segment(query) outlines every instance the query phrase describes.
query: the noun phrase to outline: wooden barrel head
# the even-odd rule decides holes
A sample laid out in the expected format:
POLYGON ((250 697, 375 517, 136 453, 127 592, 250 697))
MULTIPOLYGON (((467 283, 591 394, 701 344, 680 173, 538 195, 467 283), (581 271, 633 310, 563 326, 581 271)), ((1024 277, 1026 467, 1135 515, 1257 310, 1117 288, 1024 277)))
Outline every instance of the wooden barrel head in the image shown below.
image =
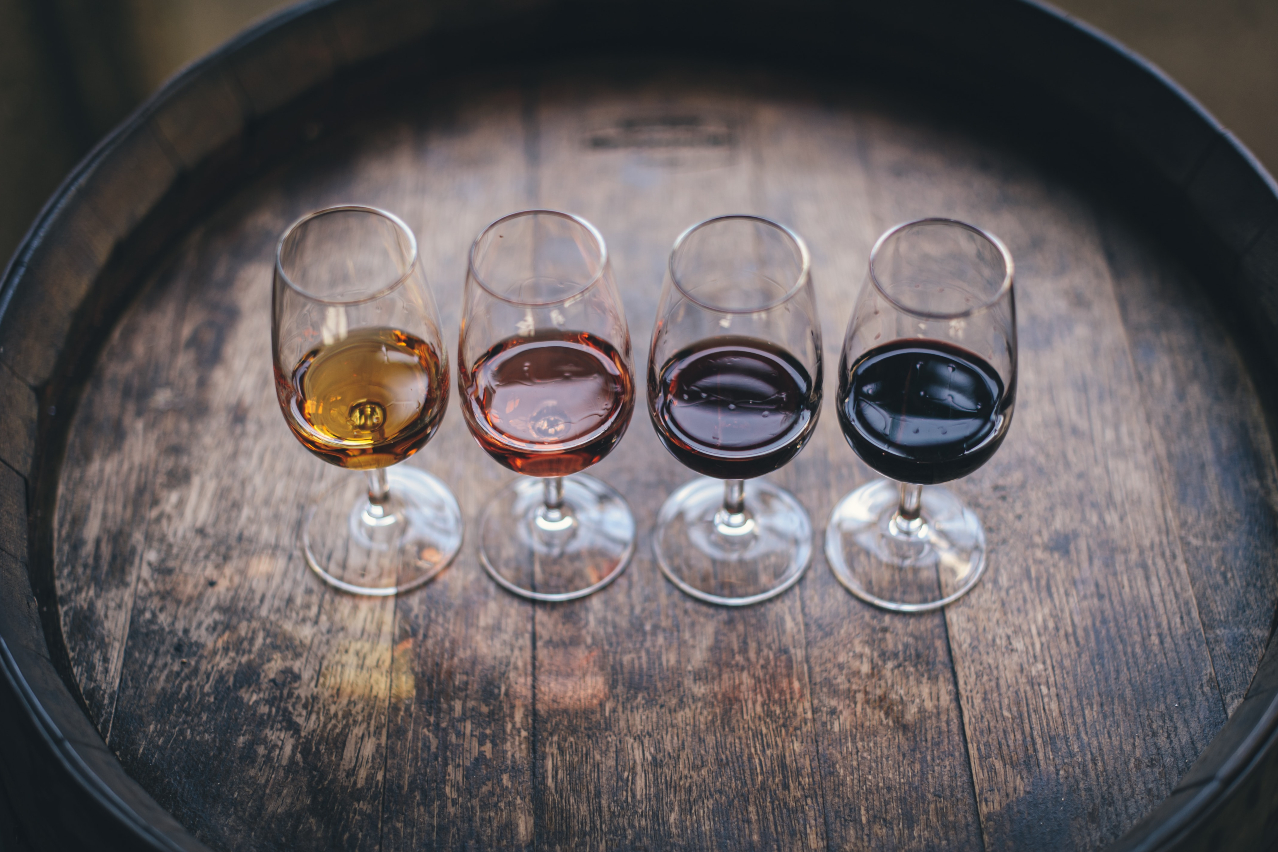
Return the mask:
MULTIPOLYGON (((1155 848, 1162 842, 1205 842, 1201 819, 1245 779, 1273 730, 1278 671, 1265 655, 1278 598, 1278 480, 1268 420, 1269 302, 1240 303, 1269 274, 1266 196, 1244 180, 1225 221, 1210 215, 1225 178, 1199 186, 1202 171, 1237 163, 1208 134, 1194 151, 1132 147, 1105 161, 1006 121, 980 95, 747 54, 759 29, 736 55, 658 54, 619 36, 616 51, 574 51, 440 69, 418 54, 453 23, 351 2, 307 6, 233 45, 170 96, 100 152, 6 275, 0 374, 15 403, 0 419, 7 504, 30 501, 30 523, 3 522, 0 657, 12 682, 0 709, 34 728, 100 806, 155 848, 761 848, 1155 848), (270 278, 277 236, 302 213, 339 202, 375 205, 399 214, 415 231, 450 341, 455 341, 469 242, 489 221, 518 208, 549 207, 581 214, 604 234, 624 299, 640 376, 670 243, 688 224, 726 212, 761 213, 793 227, 810 245, 825 348, 827 407, 835 396, 839 347, 874 239, 893 223, 930 214, 956 217, 999 234, 1016 258, 1021 360, 1017 412, 1007 441, 988 464, 954 486, 986 524, 991 568, 974 592, 942 612, 902 618, 865 607, 840 587, 820 554, 796 589, 763 605, 728 612, 687 599, 658 573, 648 537, 660 502, 691 475, 662 449, 641 408, 620 446, 592 471, 627 495, 641 531, 636 559, 612 587, 569 605, 535 605, 505 593, 482 572, 473 539, 438 579, 399 600, 358 599, 329 589, 307 570, 297 544, 304 503, 347 475, 305 453, 280 418, 270 370, 270 278), (1183 188, 1161 213, 1131 186, 1183 188), (1133 155, 1148 169, 1133 185, 1110 178, 1133 155), (235 117, 229 125, 194 107, 207 101, 235 117)), ((806 450, 771 479, 798 495, 819 530, 839 497, 870 478, 827 410, 806 450)), ((445 480, 457 495, 470 530, 490 495, 510 478, 469 436, 454 403, 437 436, 409 462, 445 480)), ((495 33, 530 19, 546 31, 566 7, 549 6, 538 16, 479 19, 495 33)), ((1042 11, 1016 6, 1007 26, 1047 26, 1042 11)), ((1146 125, 1175 110, 1154 99, 1146 125)))

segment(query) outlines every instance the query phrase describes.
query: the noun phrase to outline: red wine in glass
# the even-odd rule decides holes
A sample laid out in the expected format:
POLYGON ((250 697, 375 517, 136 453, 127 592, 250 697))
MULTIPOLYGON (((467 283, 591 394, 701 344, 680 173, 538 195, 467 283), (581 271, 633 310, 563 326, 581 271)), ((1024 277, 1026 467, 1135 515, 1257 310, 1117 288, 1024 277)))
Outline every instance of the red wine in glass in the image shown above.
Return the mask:
POLYGON ((661 442, 681 463, 700 474, 721 479, 749 479, 773 472, 788 463, 806 444, 816 423, 819 391, 805 367, 784 349, 766 341, 740 336, 723 336, 704 339, 674 354, 650 380, 651 415, 661 442))
POLYGON ((479 559, 493 580, 515 595, 546 602, 562 602, 593 594, 614 580, 625 568, 636 548, 636 524, 626 501, 614 488, 584 472, 615 448, 625 432, 634 408, 634 383, 629 331, 603 236, 584 218, 553 210, 527 210, 503 217, 484 229, 472 244, 463 299, 462 324, 458 347, 459 385, 466 425, 480 446, 502 466, 523 475, 488 498, 477 528, 479 559))
POLYGON ((633 389, 630 372, 619 351, 607 341, 588 332, 545 332, 533 335, 508 337, 490 348, 462 375, 464 411, 472 432, 483 449, 504 466, 516 472, 539 477, 572 475, 598 462, 619 442, 626 430, 633 407, 633 389))
POLYGON ((676 489, 661 506, 653 532, 653 548, 660 570, 679 590, 708 603, 725 606, 752 605, 774 597, 797 583, 811 561, 811 519, 794 495, 764 477, 791 461, 814 433, 822 391, 821 335, 807 247, 798 235, 776 222, 752 215, 728 215, 698 223, 679 236, 672 247, 648 357, 648 410, 658 438, 678 461, 702 476, 676 489))
POLYGON ((965 476, 984 464, 999 447, 1005 434, 1004 413, 1010 401, 998 372, 981 356, 946 341, 905 339, 894 341, 868 351, 842 373, 837 412, 844 435, 862 460, 882 474, 901 483, 936 484, 965 476))
POLYGON ((917 613, 935 610, 959 599, 976 585, 987 566, 985 532, 978 515, 944 484, 968 475, 986 463, 1003 443, 1014 413, 1017 363, 1014 263, 1004 243, 974 225, 944 218, 930 218, 903 223, 884 232, 871 250, 865 281, 846 331, 841 359, 837 413, 846 438, 862 461, 887 478, 863 483, 841 499, 830 515, 825 536, 826 559, 837 579, 861 600, 888 611, 917 613))

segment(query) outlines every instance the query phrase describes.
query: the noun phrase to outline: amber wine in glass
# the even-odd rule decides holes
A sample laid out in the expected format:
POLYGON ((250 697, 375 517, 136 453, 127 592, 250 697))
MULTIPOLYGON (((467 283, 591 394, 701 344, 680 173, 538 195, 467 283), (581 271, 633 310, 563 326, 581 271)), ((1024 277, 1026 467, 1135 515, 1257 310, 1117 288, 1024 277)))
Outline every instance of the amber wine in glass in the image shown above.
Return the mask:
POLYGON ((456 501, 445 485, 420 469, 397 465, 426 445, 443 419, 449 396, 449 370, 435 305, 421 268, 414 236, 397 217, 373 207, 343 206, 314 212, 287 229, 278 246, 274 281, 272 327, 277 397, 289 428, 306 449, 333 465, 367 472, 365 487, 349 482, 320 497, 307 509, 302 535, 306 563, 328 584, 355 594, 392 595, 426 583, 453 559, 462 541, 462 522, 456 501))

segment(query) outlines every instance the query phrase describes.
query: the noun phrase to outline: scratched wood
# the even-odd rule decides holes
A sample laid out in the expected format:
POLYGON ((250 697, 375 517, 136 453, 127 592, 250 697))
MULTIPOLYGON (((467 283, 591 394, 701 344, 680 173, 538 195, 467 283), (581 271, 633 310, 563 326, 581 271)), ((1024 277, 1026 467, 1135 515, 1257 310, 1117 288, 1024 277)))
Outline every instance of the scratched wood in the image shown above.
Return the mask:
POLYGON ((1151 436, 1163 473, 1165 490, 1177 524, 1201 620, 1227 712, 1231 715, 1244 698, 1269 638, 1269 624, 1278 594, 1278 485, 1273 448, 1255 386, 1218 305, 1213 305, 1187 271, 1172 256, 1152 250, 1131 221, 1102 205, 1098 213, 1104 246, 1151 424, 1151 436))
MULTIPOLYGON (((758 72, 655 60, 589 60, 508 74, 433 81, 393 111, 334 134, 234 194, 162 257, 100 355, 75 414, 58 492, 55 565, 62 629, 89 716, 128 772, 204 842, 217 849, 620 848, 681 849, 1093 849, 1118 836, 1164 798, 1246 691, 1274 611, 1274 460, 1242 357, 1181 268, 1082 181, 922 101, 758 72), (794 226, 811 244, 827 361, 826 408, 834 396, 838 347, 874 238, 891 223, 919 215, 957 215, 1002 235, 1017 259, 1022 361, 1017 413, 1007 443, 986 467, 955 486, 985 520, 992 566, 977 590, 942 614, 894 617, 860 605, 837 584, 818 552, 805 580, 781 598, 738 612, 705 606, 681 595, 656 570, 648 537, 659 503, 691 475, 661 449, 641 404, 622 444, 594 472, 628 496, 642 537, 634 562, 611 587, 578 603, 534 606, 500 591, 480 570, 472 540, 444 575, 399 601, 365 601, 330 591, 306 570, 295 544, 304 501, 346 475, 301 450, 277 413, 269 365, 269 285, 274 239, 301 212, 340 201, 384 205, 413 226, 447 327, 456 329, 468 242, 492 218, 534 204, 569 209, 597 224, 607 240, 627 311, 640 383, 668 247, 686 225, 721 212, 759 212, 794 226), (1240 546, 1219 524, 1236 515, 1250 544, 1240 546)), ((800 496, 819 533, 838 498, 869 478, 827 410, 808 449, 773 478, 800 496)), ((411 460, 452 485, 469 525, 509 475, 478 449, 454 411, 431 444, 411 460)))
MULTIPOLYGON (((570 850, 584 847, 734 849, 744 843, 762 848, 819 849, 827 846, 812 722, 800 601, 793 595, 739 612, 697 603, 663 580, 647 540, 616 588, 569 608, 546 608, 537 612, 539 833, 547 848, 570 850), (608 796, 583 797, 589 789, 609 790, 608 796)), ((548 75, 538 88, 535 131, 540 169, 537 203, 579 211, 598 226, 610 244, 634 344, 638 387, 645 387, 647 352, 666 260, 675 237, 688 225, 714 215, 757 208, 760 172, 749 142, 755 106, 737 87, 716 86, 703 67, 645 74, 642 68, 619 66, 603 78, 589 66, 573 65, 548 75), (631 128, 616 144, 599 144, 618 125, 631 128), (672 133, 686 133, 685 146, 669 147, 672 133), (691 91, 681 82, 693 74, 703 82, 691 91)), ((597 469, 600 477, 619 486, 634 510, 640 531, 650 531, 662 500, 693 476, 661 448, 642 404, 621 447, 597 469)))
MULTIPOLYGON (((875 210, 888 221, 933 212, 979 223, 1003 237, 1016 260, 1020 365, 1016 419, 1005 445, 988 465, 955 487, 985 519, 991 566, 981 585, 946 615, 987 849, 1094 848, 1114 839, 1167 794, 1226 718, 1185 561, 1182 542, 1153 450, 1153 426, 1142 395, 1093 209, 1074 189, 1015 153, 970 137, 936 118, 926 128, 867 121, 864 148, 875 210)), ((1149 400, 1171 417, 1179 403, 1173 398, 1149 400)))
MULTIPOLYGON (((980 850, 982 841, 944 617, 938 612, 905 619, 861 605, 849 610, 849 596, 826 566, 822 550, 811 576, 801 585, 820 761, 825 777, 840 781, 824 785, 831 848, 980 850)), ((756 129, 765 193, 771 214, 791 224, 809 241, 821 303, 827 374, 826 399, 834 400, 838 383, 837 368, 845 327, 865 276, 866 258, 883 225, 870 199, 874 181, 861 157, 863 114, 858 110, 830 108, 827 92, 809 82, 789 80, 773 85, 771 96, 759 111, 756 129)), ((802 491, 819 529, 842 496, 875 476, 854 457, 832 412, 827 410, 812 444, 782 473, 788 487, 802 491)))
MULTIPOLYGON (((426 848, 521 849, 533 846, 533 606, 512 596, 498 593, 480 566, 473 543, 466 544, 455 564, 423 591, 400 600, 391 663, 392 683, 386 769, 387 786, 381 848, 411 850, 426 848)), ((411 125, 403 145, 395 146, 387 176, 392 181, 410 175, 396 202, 417 234, 451 346, 458 323, 470 241, 490 221, 525 204, 528 175, 520 87, 501 81, 442 84, 424 125, 411 125)), ((460 416, 453 412, 429 445, 414 458, 451 485, 469 522, 478 516, 490 494, 506 481, 505 471, 479 454, 460 416)))

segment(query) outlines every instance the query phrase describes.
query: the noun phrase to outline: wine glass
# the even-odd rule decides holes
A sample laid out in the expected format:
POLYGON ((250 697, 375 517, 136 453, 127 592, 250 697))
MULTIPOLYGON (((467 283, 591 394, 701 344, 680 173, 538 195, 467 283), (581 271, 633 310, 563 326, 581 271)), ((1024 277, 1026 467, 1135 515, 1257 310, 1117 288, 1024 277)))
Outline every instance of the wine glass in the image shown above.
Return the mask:
POLYGON ((272 301, 272 349, 277 397, 288 426, 306 449, 333 465, 366 472, 366 486, 351 480, 321 496, 307 510, 301 532, 307 565, 330 585, 355 594, 383 596, 404 592, 424 584, 450 563, 462 545, 463 527, 458 503, 445 484, 422 470, 396 465, 426 445, 443 419, 449 395, 449 370, 436 307, 421 266, 412 231, 393 214, 371 207, 348 205, 321 209, 298 220, 285 231, 277 246, 272 301))
POLYGON ((594 226, 577 216, 550 210, 530 210, 505 216, 484 229, 471 247, 458 356, 459 386, 466 422, 480 446, 502 465, 525 476, 491 497, 479 525, 481 563, 497 583, 517 595, 540 601, 566 601, 592 594, 614 580, 628 564, 635 547, 635 520, 623 497, 605 483, 579 472, 603 459, 620 441, 631 419, 634 395, 630 337, 604 241, 594 226))
POLYGON ((838 415, 845 436, 861 460, 888 478, 871 482, 846 495, 832 512, 825 538, 826 556, 836 577, 857 597, 881 608, 901 612, 928 612, 957 600, 976 584, 986 567, 985 535, 979 519, 954 493, 936 484, 968 475, 987 461, 1002 443, 1012 420, 1016 386, 1017 350, 1012 257, 999 239, 978 228, 952 219, 932 218, 897 225, 881 236, 871 251, 867 278, 847 330, 841 357, 838 415))
POLYGON ((681 463, 704 476, 677 489, 661 507, 653 537, 659 568, 682 591, 706 602, 731 606, 752 604, 778 595, 798 581, 811 560, 812 526, 807 513, 792 494, 758 477, 784 467, 810 439, 818 419, 822 390, 822 347, 807 247, 797 235, 775 222, 756 216, 734 215, 709 219, 683 232, 673 245, 653 333, 648 364, 648 411, 661 442, 681 463))

